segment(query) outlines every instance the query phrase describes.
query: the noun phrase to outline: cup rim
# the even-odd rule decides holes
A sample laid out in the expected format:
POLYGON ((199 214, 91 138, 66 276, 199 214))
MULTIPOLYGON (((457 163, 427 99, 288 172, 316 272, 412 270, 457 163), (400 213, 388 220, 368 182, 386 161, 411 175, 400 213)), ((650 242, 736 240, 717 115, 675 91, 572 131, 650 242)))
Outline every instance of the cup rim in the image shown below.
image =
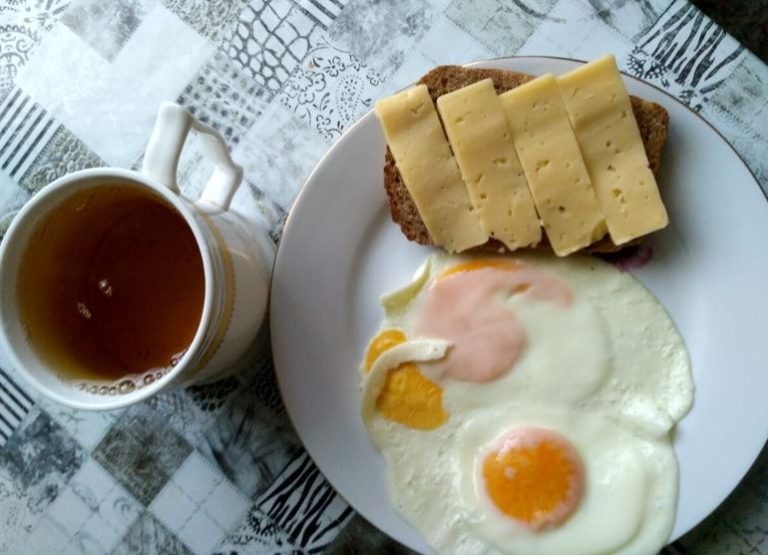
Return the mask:
MULTIPOLYGON (((70 173, 55 180, 35 194, 16 214, 0 244, 0 278, 7 272, 18 271, 18 263, 12 268, 7 268, 8 251, 16 244, 18 235, 34 226, 30 219, 34 214, 45 215, 58 204, 45 208, 45 204, 49 198, 77 181, 104 178, 116 178, 147 188, 167 201, 182 216, 194 235, 203 264, 204 276, 204 302, 196 332, 186 351, 179 361, 161 378, 130 393, 116 396, 93 395, 103 402, 91 403, 69 397, 44 383, 32 372, 28 370, 9 336, 5 325, 0 325, 0 345, 7 354, 16 371, 39 392, 58 403, 77 409, 97 411, 119 409, 142 401, 164 389, 176 379, 190 361, 198 354, 211 318, 213 299, 213 263, 207 240, 193 212, 181 194, 138 171, 107 167, 81 170, 70 173)), ((4 319, 3 310, 10 297, 15 298, 16 294, 7 290, 7 280, 0 279, 0 321, 4 319)), ((50 373, 55 374, 55 370, 41 360, 32 347, 32 353, 50 373)))

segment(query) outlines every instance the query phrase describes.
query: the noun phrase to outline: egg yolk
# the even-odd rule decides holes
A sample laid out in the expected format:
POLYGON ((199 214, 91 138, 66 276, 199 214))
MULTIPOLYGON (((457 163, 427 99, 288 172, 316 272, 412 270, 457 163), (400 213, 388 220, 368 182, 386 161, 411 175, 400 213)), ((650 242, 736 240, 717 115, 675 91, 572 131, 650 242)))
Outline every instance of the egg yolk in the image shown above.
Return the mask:
MULTIPOLYGON (((432 430, 444 424, 449 416, 442 406, 443 391, 441 387, 422 375, 417 365, 405 362, 396 368, 389 370, 383 386, 377 398, 376 407, 385 418, 413 429, 424 430, 432 430)), ((365 371, 369 372, 377 358, 388 349, 406 341, 406 336, 402 331, 395 329, 381 331, 373 340, 365 356, 365 371)))
POLYGON ((406 337, 404 333, 397 329, 389 329, 381 332, 372 340, 366 354, 365 363, 365 371, 369 373, 377 358, 384 352, 393 347, 406 341, 406 337))
POLYGON ((378 410, 385 418, 413 429, 424 430, 431 430, 437 428, 446 422, 448 418, 448 414, 442 406, 443 391, 439 386, 422 375, 417 366, 412 363, 405 363, 389 371, 384 385, 376 401, 378 410))
POLYGON ((572 444, 561 435, 546 428, 532 427, 522 427, 510 431, 500 438, 482 460, 482 478, 487 495, 499 511, 523 524, 531 530, 538 531, 558 526, 564 522, 576 509, 583 495, 584 483, 584 472, 581 458, 572 444))
POLYGON ((454 266, 441 273, 437 278, 438 280, 454 274, 488 268, 513 271, 521 268, 522 264, 514 260, 506 259, 477 259, 454 266))

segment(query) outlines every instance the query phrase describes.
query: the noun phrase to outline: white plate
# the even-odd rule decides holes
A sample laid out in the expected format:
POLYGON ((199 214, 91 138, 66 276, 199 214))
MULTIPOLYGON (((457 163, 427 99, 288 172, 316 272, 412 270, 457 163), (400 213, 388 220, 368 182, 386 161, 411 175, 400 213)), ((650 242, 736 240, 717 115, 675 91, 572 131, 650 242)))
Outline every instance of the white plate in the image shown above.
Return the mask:
MULTIPOLYGON (((694 409, 677 428, 675 447, 681 468, 680 495, 673 540, 695 526, 729 494, 751 465, 768 436, 768 342, 766 338, 768 302, 768 204, 754 177, 732 147, 705 121, 665 92, 629 76, 624 79, 630 93, 663 105, 670 114, 670 133, 659 178, 672 225, 653 237, 654 257, 651 263, 635 274, 669 311, 685 339, 691 355, 697 391, 694 409)), ((272 343, 279 385, 289 413, 300 436, 316 464, 342 496, 369 521, 399 541, 419 551, 428 551, 418 534, 396 513, 388 499, 383 461, 369 441, 359 415, 358 365, 368 339, 373 335, 383 315, 377 301, 380 294, 406 282, 431 250, 407 241, 389 216, 382 180, 385 140, 373 113, 369 112, 345 133, 313 171, 296 202, 285 227, 274 270, 271 303, 272 343)), ((566 72, 581 63, 566 59, 523 57, 482 62, 474 67, 492 67, 536 74, 566 72)))

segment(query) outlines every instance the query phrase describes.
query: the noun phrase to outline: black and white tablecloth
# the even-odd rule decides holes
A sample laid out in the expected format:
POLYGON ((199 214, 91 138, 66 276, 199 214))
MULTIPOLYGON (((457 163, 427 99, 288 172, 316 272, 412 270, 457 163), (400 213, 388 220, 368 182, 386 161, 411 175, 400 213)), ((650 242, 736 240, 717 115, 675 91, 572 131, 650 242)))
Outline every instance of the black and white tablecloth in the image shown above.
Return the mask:
MULTIPOLYGON (((435 65, 514 55, 554 55, 588 59, 613 51, 624 70, 665 88, 713 123, 735 145, 765 189, 768 184, 768 67, 685 0, 211 0, 0 0, 0 230, 5 230, 16 210, 50 181, 70 171, 95 166, 138 167, 160 101, 173 99, 222 132, 247 176, 233 203, 237 209, 265 221, 277 242, 286 216, 305 177, 328 148, 375 100, 404 86, 435 65)), ((0 554, 82 553, 176 553, 391 552, 400 548, 359 518, 324 479, 300 445, 281 403, 269 354, 256 359, 245 374, 211 385, 163 394, 133 408, 106 413, 77 412, 44 400, 29 388, 0 353, 0 554)), ((768 453, 764 453, 743 484, 712 517, 667 551, 671 553, 768 553, 768 453)), ((182 157, 180 181, 186 194, 196 196, 208 170, 193 142, 182 157)))

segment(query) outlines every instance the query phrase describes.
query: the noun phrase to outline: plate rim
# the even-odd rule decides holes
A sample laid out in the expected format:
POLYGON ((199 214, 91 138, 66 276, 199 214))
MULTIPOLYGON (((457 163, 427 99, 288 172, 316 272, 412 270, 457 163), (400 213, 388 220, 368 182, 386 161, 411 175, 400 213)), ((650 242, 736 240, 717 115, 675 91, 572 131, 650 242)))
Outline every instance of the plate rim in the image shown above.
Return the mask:
MULTIPOLYGON (((356 119, 335 141, 315 164, 300 187, 287 214, 277 245, 270 278, 271 285, 284 255, 283 240, 296 218, 295 213, 306 197, 307 186, 330 157, 334 155, 347 135, 351 134, 374 112, 375 108, 371 108, 356 119)), ((289 420, 310 459, 337 494, 354 510, 355 514, 365 520, 380 532, 399 544, 405 545, 359 512, 327 477, 307 447, 304 435, 299 429, 291 410, 285 402, 284 388, 274 355, 276 351, 275 335, 271 332, 275 321, 274 300, 274 288, 270 286, 268 313, 269 311, 270 347, 277 385, 289 420)), ((751 178, 753 184, 761 194, 764 200, 768 205, 768 193, 762 188, 756 175, 744 158, 723 133, 713 123, 669 92, 655 84, 620 70, 622 76, 653 88, 706 124, 729 149, 734 154, 751 178)), ((468 68, 512 60, 557 60, 585 64, 590 61, 566 56, 542 55, 515 55, 511 56, 500 56, 458 64, 439 64, 435 66, 446 65, 457 65, 468 68)), ((766 426, 764 442, 757 448, 751 463, 744 473, 731 487, 728 494, 701 520, 680 534, 672 543, 678 540, 703 523, 706 518, 712 514, 729 499, 756 463, 759 456, 768 441, 768 426, 766 426)), ((419 81, 414 81, 390 93, 395 94, 417 84, 419 81)))

